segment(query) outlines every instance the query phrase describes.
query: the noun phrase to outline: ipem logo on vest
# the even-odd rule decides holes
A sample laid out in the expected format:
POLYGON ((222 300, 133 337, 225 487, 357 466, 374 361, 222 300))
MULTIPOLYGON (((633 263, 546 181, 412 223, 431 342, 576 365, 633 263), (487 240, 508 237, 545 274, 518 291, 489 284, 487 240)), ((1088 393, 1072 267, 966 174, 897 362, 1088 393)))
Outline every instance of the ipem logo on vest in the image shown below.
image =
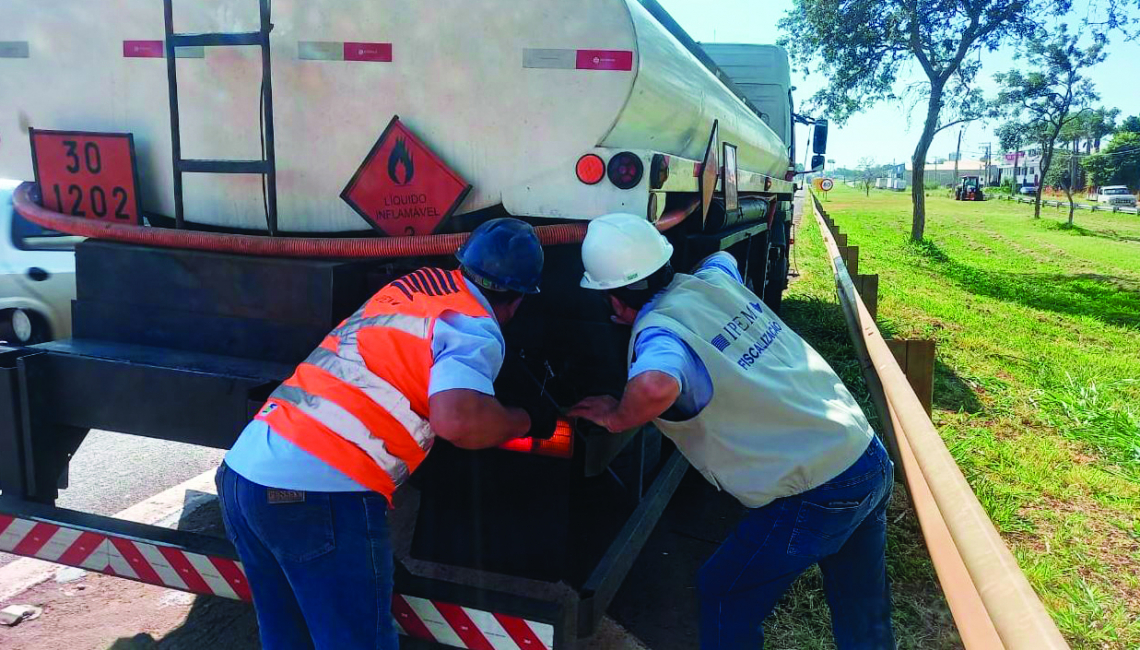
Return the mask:
MULTIPOLYGON (((710 343, 719 351, 723 353, 745 333, 755 325, 764 312, 763 307, 757 302, 750 303, 722 327, 722 332, 711 339, 710 343)), ((768 324, 767 328, 739 358, 737 362, 742 368, 747 369, 752 366, 769 347, 783 329, 780 323, 775 321, 768 324)))

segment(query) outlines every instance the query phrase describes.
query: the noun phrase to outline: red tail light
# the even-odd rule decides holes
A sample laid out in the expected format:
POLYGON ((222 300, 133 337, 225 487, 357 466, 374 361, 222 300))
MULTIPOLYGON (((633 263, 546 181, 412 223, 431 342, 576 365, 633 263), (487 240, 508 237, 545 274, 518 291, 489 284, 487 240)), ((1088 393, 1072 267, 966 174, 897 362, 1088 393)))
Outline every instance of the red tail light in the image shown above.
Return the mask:
POLYGON ((641 158, 632 152, 621 152, 610 159, 607 168, 609 180, 620 189, 627 190, 636 187, 640 182, 644 172, 644 168, 641 158))
POLYGON ((602 158, 595 154, 587 154, 578 159, 576 166, 576 174, 579 180, 584 184, 593 185, 598 183, 605 177, 606 171, 606 165, 602 158))
POLYGON ((561 458, 569 458, 573 456, 574 436, 570 423, 560 418, 557 422, 554 434, 550 439, 544 440, 529 438, 521 438, 510 441, 500 446, 501 449, 561 458))

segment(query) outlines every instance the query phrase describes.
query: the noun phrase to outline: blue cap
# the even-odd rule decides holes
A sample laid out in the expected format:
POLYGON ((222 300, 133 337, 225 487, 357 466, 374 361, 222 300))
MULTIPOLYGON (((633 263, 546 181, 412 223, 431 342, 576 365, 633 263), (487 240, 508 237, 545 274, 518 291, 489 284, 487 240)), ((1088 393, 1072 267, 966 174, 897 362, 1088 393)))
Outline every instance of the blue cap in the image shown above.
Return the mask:
POLYGON ((468 277, 481 287, 495 291, 513 291, 530 294, 538 293, 544 258, 543 249, 532 226, 520 220, 512 218, 496 218, 483 223, 475 229, 456 255, 468 277))

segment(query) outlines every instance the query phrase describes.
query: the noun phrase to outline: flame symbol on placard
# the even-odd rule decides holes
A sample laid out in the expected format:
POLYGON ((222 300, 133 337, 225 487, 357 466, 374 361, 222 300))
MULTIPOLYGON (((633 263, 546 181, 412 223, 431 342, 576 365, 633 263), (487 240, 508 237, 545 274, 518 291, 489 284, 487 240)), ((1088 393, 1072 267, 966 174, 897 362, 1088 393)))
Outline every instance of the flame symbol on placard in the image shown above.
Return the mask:
POLYGON ((403 138, 398 138, 388 160, 388 174, 393 183, 401 186, 406 185, 412 181, 414 174, 414 167, 412 157, 403 138))

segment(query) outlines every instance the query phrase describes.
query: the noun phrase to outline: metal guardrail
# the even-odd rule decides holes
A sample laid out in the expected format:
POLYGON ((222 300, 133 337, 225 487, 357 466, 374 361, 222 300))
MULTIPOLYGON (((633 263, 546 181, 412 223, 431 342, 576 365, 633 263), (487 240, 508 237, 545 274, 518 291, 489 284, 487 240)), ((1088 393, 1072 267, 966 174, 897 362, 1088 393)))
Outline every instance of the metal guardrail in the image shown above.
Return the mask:
MULTIPOLYGON (((1101 205, 1075 202, 1074 205, 1077 210, 1089 210, 1095 212, 1105 212, 1133 214, 1140 214, 1140 209, 1133 207, 1101 205)), ((1020 196, 1011 196, 993 193, 993 196, 1000 200, 1029 204, 1033 204, 1034 199, 1030 197, 1020 196)), ((1042 199, 1042 205, 1059 208, 1068 208, 1068 200, 1064 201, 1048 199, 1042 199)))
POLYGON ((905 479, 936 572, 961 637, 966 649, 1061 650, 1069 647, 968 484, 911 387, 854 286, 818 198, 811 193, 812 208, 833 265, 839 299, 872 396, 881 416, 892 453, 905 479))

